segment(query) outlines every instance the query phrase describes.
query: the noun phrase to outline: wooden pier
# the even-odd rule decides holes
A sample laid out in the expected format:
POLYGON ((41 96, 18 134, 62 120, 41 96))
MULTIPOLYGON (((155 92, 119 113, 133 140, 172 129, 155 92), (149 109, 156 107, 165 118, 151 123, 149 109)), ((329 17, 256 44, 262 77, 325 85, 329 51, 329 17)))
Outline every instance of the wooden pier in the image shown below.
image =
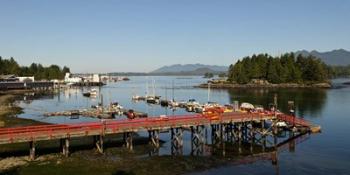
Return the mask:
POLYGON ((40 90, 49 90, 54 88, 54 84, 55 83, 46 81, 47 82, 0 82, 0 90, 16 90, 23 89, 40 90))
POLYGON ((159 137, 160 131, 170 131, 172 150, 174 154, 180 154, 183 147, 183 133, 186 131, 191 132, 191 137, 192 147, 196 148, 200 145, 203 145, 204 128, 211 128, 211 137, 213 141, 225 139, 232 139, 241 140, 250 139, 255 140, 258 135, 262 138, 276 135, 278 128, 274 124, 279 121, 285 121, 291 126, 306 128, 310 132, 310 123, 302 119, 296 119, 292 116, 281 114, 269 115, 248 113, 236 112, 231 113, 213 114, 209 115, 197 114, 170 116, 166 116, 143 118, 119 120, 101 120, 101 122, 88 122, 76 124, 60 124, 33 126, 10 128, 4 128, 0 129, 0 145, 15 143, 21 143, 25 142, 29 143, 30 153, 30 157, 33 161, 35 157, 35 143, 39 141, 50 140, 60 140, 62 153, 67 156, 69 155, 69 143, 71 138, 84 137, 90 136, 94 137, 96 147, 99 152, 103 153, 103 143, 105 135, 114 134, 123 134, 126 148, 133 150, 133 133, 141 131, 145 131, 149 133, 149 141, 152 146, 157 149, 159 148, 159 137), (272 123, 268 127, 266 123, 272 123))

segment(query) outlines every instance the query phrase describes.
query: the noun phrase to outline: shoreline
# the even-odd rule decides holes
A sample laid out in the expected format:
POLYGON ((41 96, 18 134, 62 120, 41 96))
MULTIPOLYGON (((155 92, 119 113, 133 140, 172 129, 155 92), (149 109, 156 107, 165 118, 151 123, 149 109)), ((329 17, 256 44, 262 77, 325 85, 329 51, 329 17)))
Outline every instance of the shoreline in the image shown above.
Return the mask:
POLYGON ((26 126, 36 124, 40 125, 41 124, 48 124, 46 123, 45 123, 29 119, 18 118, 17 115, 23 113, 23 109, 17 105, 15 104, 16 98, 27 93, 35 92, 31 90, 13 90, 11 91, 0 91, 0 128, 12 127, 21 126, 26 126))
MULTIPOLYGON (((276 84, 241 84, 221 83, 211 83, 210 86, 210 88, 219 89, 225 89, 244 88, 316 88, 329 89, 333 86, 329 83, 323 83, 309 84, 311 85, 305 84, 290 83, 276 84)), ((208 83, 205 83, 201 84, 194 86, 196 88, 208 88, 208 83)))

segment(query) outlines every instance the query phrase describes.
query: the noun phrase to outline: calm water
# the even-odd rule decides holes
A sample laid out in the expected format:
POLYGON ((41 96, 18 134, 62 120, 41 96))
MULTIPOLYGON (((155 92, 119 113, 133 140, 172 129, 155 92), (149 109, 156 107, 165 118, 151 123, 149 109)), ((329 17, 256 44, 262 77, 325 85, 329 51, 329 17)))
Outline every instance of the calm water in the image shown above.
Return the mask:
MULTIPOLYGON (((295 101, 298 115, 304 118, 322 126, 322 133, 312 135, 305 141, 297 145, 295 152, 283 151, 279 153, 277 165, 273 165, 270 160, 259 160, 248 163, 234 163, 216 168, 204 170, 200 172, 191 174, 230 174, 234 173, 239 174, 350 174, 350 142, 348 133, 350 130, 350 87, 341 87, 343 88, 326 90, 318 89, 304 89, 248 90, 244 89, 224 90, 216 90, 212 89, 210 95, 210 101, 215 101, 223 104, 232 103, 233 101, 248 102, 255 104, 260 104, 266 106, 273 101, 274 94, 278 94, 278 106, 282 111, 286 111, 287 107, 287 102, 291 100, 295 101)), ((205 103, 208 99, 208 93, 207 89, 200 89, 192 88, 192 86, 207 81, 200 77, 130 77, 131 81, 123 82, 111 83, 99 89, 100 92, 103 96, 103 103, 118 102, 126 108, 130 108, 140 111, 147 112, 150 116, 154 115, 169 114, 182 114, 187 113, 181 109, 175 111, 155 105, 148 105, 143 102, 135 103, 131 101, 132 94, 144 95, 147 91, 147 84, 149 85, 148 92, 153 92, 153 79, 155 82, 155 92, 163 98, 172 99, 173 97, 178 101, 194 98, 198 101, 205 103)), ((87 98, 82 96, 82 92, 88 89, 70 89, 62 91, 57 95, 45 96, 37 100, 29 100, 33 97, 27 97, 26 101, 21 101, 20 104, 24 109, 24 113, 19 117, 32 119, 52 123, 66 123, 88 121, 93 121, 97 119, 81 117, 73 120, 67 117, 44 117, 42 113, 74 109, 88 108, 92 105, 96 105, 101 100, 99 97, 95 99, 87 98)), ((161 134, 161 139, 167 141, 160 150, 160 154, 169 154, 169 134, 161 134)), ((350 81, 345 79, 338 79, 333 82, 338 84, 344 81, 350 81)), ((189 143, 189 134, 185 134, 185 145, 189 143)), ((185 146, 184 150, 184 154, 190 154, 190 149, 185 146)), ((140 133, 142 136, 146 133, 140 133)))

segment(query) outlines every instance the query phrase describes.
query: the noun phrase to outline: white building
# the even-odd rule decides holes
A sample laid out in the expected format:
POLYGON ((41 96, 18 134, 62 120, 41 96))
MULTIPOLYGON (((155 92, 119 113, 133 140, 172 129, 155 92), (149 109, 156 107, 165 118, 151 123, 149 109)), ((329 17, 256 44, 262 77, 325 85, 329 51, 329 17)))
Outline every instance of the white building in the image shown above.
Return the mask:
POLYGON ((92 82, 96 83, 101 82, 101 80, 99 74, 93 74, 92 81, 92 82))
POLYGON ((34 76, 30 76, 32 77, 15 77, 18 78, 19 82, 34 82, 35 80, 34 76))
POLYGON ((64 81, 66 82, 64 83, 78 83, 83 81, 84 80, 80 77, 73 77, 70 73, 66 73, 64 81))

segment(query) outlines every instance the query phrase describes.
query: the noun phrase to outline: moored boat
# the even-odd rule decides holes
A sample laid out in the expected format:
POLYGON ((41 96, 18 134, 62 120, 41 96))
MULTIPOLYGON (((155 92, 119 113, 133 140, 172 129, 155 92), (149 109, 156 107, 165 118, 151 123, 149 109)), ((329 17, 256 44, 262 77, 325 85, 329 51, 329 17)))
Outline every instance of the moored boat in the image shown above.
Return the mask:
POLYGON ((96 97, 97 95, 97 90, 95 89, 91 89, 90 91, 86 92, 83 93, 83 96, 90 97, 96 97))

